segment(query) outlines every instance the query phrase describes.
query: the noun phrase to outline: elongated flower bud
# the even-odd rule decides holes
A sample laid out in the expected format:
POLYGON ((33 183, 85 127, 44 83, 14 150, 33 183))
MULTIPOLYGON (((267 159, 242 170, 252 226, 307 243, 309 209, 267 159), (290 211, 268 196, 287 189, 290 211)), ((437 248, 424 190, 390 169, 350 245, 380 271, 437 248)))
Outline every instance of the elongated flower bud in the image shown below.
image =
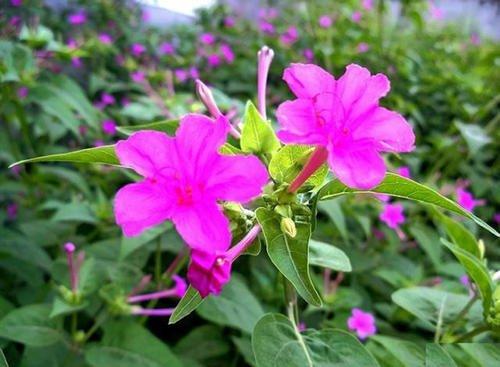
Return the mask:
POLYGON ((282 232, 286 234, 288 236, 292 238, 295 238, 297 234, 297 230, 294 222, 291 218, 287 217, 283 218, 282 219, 280 225, 282 232))
POLYGON ((74 293, 77 291, 78 285, 78 273, 75 264, 73 255, 76 249, 76 246, 72 243, 69 242, 64 245, 64 249, 66 253, 67 257, 67 262, 70 275, 70 278, 71 288, 74 293))
POLYGON ((197 79, 195 82, 196 86, 196 92, 199 98, 204 105, 207 109, 211 116, 216 119, 222 115, 222 114, 217 105, 214 99, 213 95, 211 91, 201 80, 197 79))
POLYGON ((266 91, 268 74, 271 63, 274 56, 274 51, 267 46, 263 46, 258 53, 258 69, 257 73, 258 91, 258 109, 263 118, 267 120, 266 111, 266 91))

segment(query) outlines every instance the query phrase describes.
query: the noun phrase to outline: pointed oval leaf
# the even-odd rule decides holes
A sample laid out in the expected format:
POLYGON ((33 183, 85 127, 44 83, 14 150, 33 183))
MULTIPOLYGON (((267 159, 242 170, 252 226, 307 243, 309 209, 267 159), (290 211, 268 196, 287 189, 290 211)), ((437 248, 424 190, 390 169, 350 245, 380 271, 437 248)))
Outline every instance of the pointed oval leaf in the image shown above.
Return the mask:
POLYGON ((143 130, 152 130, 164 132, 169 135, 174 136, 179 124, 179 119, 173 119, 171 120, 167 120, 159 121, 151 123, 135 125, 123 126, 116 127, 118 131, 126 135, 130 135, 135 132, 143 130))
POLYGON ((350 261, 346 254, 341 250, 334 246, 323 242, 314 240, 310 240, 309 245, 309 262, 310 264, 319 266, 342 272, 350 272, 352 269, 350 261))
POLYGON ((169 324, 174 324, 176 323, 194 311, 204 300, 200 295, 199 292, 190 285, 188 289, 183 297, 179 302, 169 320, 169 324))
POLYGON ((279 149, 280 144, 272 127, 269 122, 264 120, 252 102, 248 101, 246 107, 244 116, 240 142, 241 148, 243 152, 261 154, 271 153, 279 149))

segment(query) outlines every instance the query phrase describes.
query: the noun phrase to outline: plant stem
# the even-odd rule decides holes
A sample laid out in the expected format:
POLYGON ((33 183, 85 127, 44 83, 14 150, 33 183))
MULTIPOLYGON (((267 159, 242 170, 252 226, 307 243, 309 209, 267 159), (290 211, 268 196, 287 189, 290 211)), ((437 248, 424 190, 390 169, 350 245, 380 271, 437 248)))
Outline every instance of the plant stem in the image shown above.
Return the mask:
POLYGON ((490 330, 490 328, 488 325, 484 324, 462 335, 457 339, 453 342, 457 343, 469 340, 478 335, 485 332, 490 330))
POLYGON ((107 318, 108 314, 104 309, 96 318, 96 320, 93 326, 88 330, 83 339, 82 344, 86 342, 98 329, 104 322, 107 318))
POLYGON ((477 293, 475 293, 460 312, 456 317, 454 320, 446 330, 447 334, 452 334, 460 325, 463 321, 464 316, 465 316, 476 301, 478 298, 477 293))

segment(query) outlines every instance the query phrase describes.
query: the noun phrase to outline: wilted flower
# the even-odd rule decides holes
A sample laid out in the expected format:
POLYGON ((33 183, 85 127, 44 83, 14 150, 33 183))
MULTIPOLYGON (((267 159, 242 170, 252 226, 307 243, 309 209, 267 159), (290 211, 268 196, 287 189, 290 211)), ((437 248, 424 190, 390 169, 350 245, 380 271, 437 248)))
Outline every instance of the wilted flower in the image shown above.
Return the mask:
POLYGON ((108 45, 110 45, 113 41, 112 37, 109 34, 105 33, 100 33, 98 36, 99 41, 103 44, 108 45))
POLYGON ((362 42, 358 44, 357 49, 358 53, 363 53, 367 52, 370 48, 368 44, 364 42, 362 42))
POLYGON ((79 11, 81 12, 74 13, 69 15, 68 18, 68 22, 73 25, 79 25, 83 24, 87 21, 87 17, 85 12, 83 11, 79 11))
POLYGON ((116 124, 114 120, 107 119, 102 122, 102 129, 104 133, 108 135, 112 135, 116 134, 117 129, 116 128, 116 124))
POLYGON ((133 43, 131 47, 131 52, 133 56, 138 57, 142 55, 146 50, 146 47, 143 45, 139 43, 133 43))
MULTIPOLYGON (((386 168, 380 152, 410 152, 414 147, 415 137, 411 127, 402 116, 379 105, 379 99, 385 96, 390 89, 389 79, 383 74, 371 75, 367 69, 355 64, 347 66, 345 74, 338 80, 320 67, 310 64, 294 64, 284 71, 283 78, 298 99, 282 103, 278 108, 276 115, 281 128, 277 136, 285 143, 304 144, 317 146, 317 156, 319 165, 328 158, 329 165, 340 181, 350 187, 362 189, 369 189, 379 184, 385 176, 386 168)), ((290 187, 299 188, 303 182, 295 181, 290 187)))
POLYGON ((199 37, 199 41, 204 44, 207 45, 211 45, 215 43, 215 37, 213 34, 209 33, 202 33, 199 37))
POLYGON ((359 338, 363 340, 369 336, 374 335, 377 331, 373 314, 364 311, 358 308, 353 308, 351 315, 348 320, 347 323, 349 329, 356 332, 359 338))
POLYGON ((325 28, 330 28, 333 23, 333 21, 331 17, 327 15, 322 15, 319 19, 318 24, 319 22, 320 27, 325 28))
POLYGON ((160 44, 159 49, 160 54, 165 55, 171 55, 175 54, 175 48, 173 44, 169 42, 162 42, 164 43, 160 44))

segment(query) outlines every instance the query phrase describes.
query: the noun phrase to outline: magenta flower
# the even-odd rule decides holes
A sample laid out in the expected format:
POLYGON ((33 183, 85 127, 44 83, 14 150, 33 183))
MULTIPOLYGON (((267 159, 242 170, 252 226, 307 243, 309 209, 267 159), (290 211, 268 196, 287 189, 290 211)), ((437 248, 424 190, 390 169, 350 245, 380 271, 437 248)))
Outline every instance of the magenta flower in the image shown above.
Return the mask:
POLYGON ((72 38, 68 39, 68 40, 66 44, 67 47, 73 50, 74 49, 78 48, 78 44, 76 40, 72 38))
POLYGON ((72 57, 71 59, 71 63, 74 68, 79 68, 83 66, 83 65, 82 61, 80 57, 72 57))
POLYGON ((68 22, 73 25, 80 25, 86 23, 87 19, 86 13, 83 11, 79 11, 81 12, 74 13, 69 15, 68 18, 68 22))
POLYGON ((411 174, 410 169, 408 166, 402 166, 397 169, 397 173, 401 176, 405 177, 406 178, 411 178, 411 174))
POLYGON ((274 8, 260 8, 258 12, 258 14, 259 18, 271 20, 275 19, 279 16, 279 12, 278 9, 274 8))
POLYGON ((500 213, 495 213, 493 217, 493 220, 498 224, 500 224, 500 213))
POLYGON ((356 12, 353 12, 351 16, 351 20, 356 23, 358 23, 360 22, 362 17, 362 13, 358 11, 354 11, 356 12))
POLYGON ((131 52, 133 56, 138 57, 142 55, 146 50, 146 47, 143 45, 139 43, 133 43, 131 47, 131 52))
POLYGON ((134 82, 139 83, 143 83, 145 80, 145 73, 141 71, 136 71, 132 73, 131 74, 131 78, 134 82))
POLYGON ((364 53, 368 51, 369 51, 370 48, 368 44, 364 42, 362 42, 358 44, 357 48, 357 52, 360 53, 364 53))
POLYGON ((18 7, 22 5, 22 0, 10 0, 11 5, 15 7, 18 7))
POLYGON ((176 69, 174 72, 174 74, 177 80, 182 83, 186 81, 189 77, 189 75, 187 71, 183 69, 176 69))
POLYGON ((275 33, 275 28, 273 24, 269 22, 265 21, 259 21, 259 27, 262 32, 267 34, 271 35, 275 33))
POLYGON ((322 158, 328 158, 328 164, 339 180, 348 186, 361 189, 369 189, 380 183, 385 176, 386 168, 380 152, 410 152, 414 147, 415 137, 411 127, 402 116, 379 105, 379 99, 385 96, 390 89, 389 79, 383 74, 371 75, 367 69, 355 64, 348 65, 345 74, 337 80, 322 68, 311 64, 293 64, 284 71, 283 78, 297 98, 292 101, 286 101, 279 106, 276 113, 281 129, 277 135, 283 143, 315 145, 329 153, 322 158))
POLYGON ((215 37, 213 34, 209 33, 202 33, 199 37, 199 41, 204 44, 207 45, 211 45, 215 43, 215 37))
POLYGON ((314 54, 313 50, 308 48, 309 49, 304 49, 303 54, 307 62, 310 63, 314 60, 314 54))
POLYGON ((200 76, 198 69, 194 66, 191 66, 189 70, 189 74, 191 79, 198 79, 200 76))
POLYGON ((294 26, 290 26, 286 31, 285 33, 281 35, 280 39, 282 43, 288 46, 292 45, 294 43, 298 40, 298 31, 296 27, 294 26))
POLYGON ((224 25, 226 28, 230 28, 234 27, 234 26, 236 22, 234 18, 230 16, 224 18, 224 25))
POLYGON ((382 212, 379 217, 380 220, 387 224, 388 228, 395 229, 399 228, 399 225, 405 223, 404 209, 402 204, 390 204, 385 204, 382 212))
POLYGON ((175 48, 173 44, 169 42, 163 42, 163 43, 159 45, 159 50, 160 54, 165 55, 171 55, 175 54, 175 48))
POLYGON ((20 25, 22 20, 20 16, 12 16, 9 20, 9 25, 16 27, 20 25))
MULTIPOLYGON (((169 298, 169 297, 182 298, 185 294, 187 290, 187 284, 183 278, 177 275, 173 275, 172 278, 175 284, 173 288, 152 293, 137 295, 132 295, 128 297, 128 303, 136 303, 154 299, 169 298)), ((147 278, 146 280, 148 283, 149 281, 147 278)), ((138 286, 141 288, 141 285, 138 286)))
POLYGON ((348 320, 347 323, 349 329, 356 332, 359 338, 363 340, 370 336, 375 334, 377 330, 375 323, 375 319, 373 314, 364 311, 358 308, 353 308, 351 315, 348 320))
POLYGON ((18 207, 17 203, 13 202, 13 203, 8 204, 6 209, 7 217, 9 220, 13 220, 16 219, 18 212, 18 207))
POLYGON ((112 37, 109 34, 105 33, 101 33, 98 35, 98 39, 102 44, 109 45, 113 42, 113 41, 112 37))
POLYGON ((23 86, 22 86, 17 89, 17 95, 19 99, 25 99, 28 95, 29 89, 27 87, 23 86))
POLYGON ((150 21, 151 17, 150 13, 148 11, 144 10, 143 10, 141 14, 141 19, 143 22, 147 22, 150 21))
POLYGON ((457 202, 465 209, 470 212, 472 212, 476 206, 484 205, 486 201, 482 200, 476 200, 472 194, 471 192, 467 191, 462 187, 457 187, 456 192, 457 202))
POLYGON ((107 119, 102 122, 102 129, 104 133, 108 135, 112 135, 116 134, 117 129, 116 128, 116 124, 114 120, 107 119))
POLYGON ((76 249, 76 247, 73 243, 69 242, 64 245, 64 251, 66 252, 68 268, 69 269, 70 281, 72 291, 76 293, 78 289, 78 278, 79 268, 78 264, 74 260, 74 253, 76 249))
POLYGON ((362 0, 362 5, 363 9, 367 11, 371 11, 373 8, 373 0, 362 0))
POLYGON ((319 19, 318 24, 319 22, 320 27, 324 28, 328 28, 332 26, 333 22, 332 18, 330 16, 326 15, 322 15, 319 19))
POLYGON ((219 66, 221 63, 220 56, 217 54, 211 54, 207 56, 207 61, 209 66, 214 68, 219 66))
POLYGON ((459 279, 460 283, 466 287, 468 289, 469 289, 471 284, 470 281, 470 280, 467 274, 465 274, 459 277, 459 279))
POLYGON ((438 7, 435 5, 434 1, 429 1, 429 10, 431 19, 438 21, 440 21, 444 19, 444 14, 442 10, 438 7))
POLYGON ((222 55, 226 62, 230 64, 234 62, 235 57, 234 53, 230 45, 224 43, 220 45, 220 51, 222 55))
POLYGON ((168 220, 172 220, 181 236, 191 248, 208 251, 224 251, 230 246, 231 236, 228 220, 218 204, 218 199, 244 203, 248 202, 261 193, 263 187, 268 181, 267 170, 257 157, 236 155, 232 156, 223 156, 217 151, 226 140, 230 125, 226 118, 222 116, 215 121, 201 115, 189 114, 182 118, 180 125, 174 138, 158 131, 141 131, 132 135, 126 140, 118 142, 116 146, 116 153, 122 165, 133 169, 144 178, 141 182, 130 184, 120 189, 116 195, 114 209, 117 224, 121 226, 125 236, 135 236, 147 229, 168 220))
POLYGON ((101 97, 101 103, 105 106, 114 104, 116 101, 113 95, 107 93, 103 93, 101 97))

